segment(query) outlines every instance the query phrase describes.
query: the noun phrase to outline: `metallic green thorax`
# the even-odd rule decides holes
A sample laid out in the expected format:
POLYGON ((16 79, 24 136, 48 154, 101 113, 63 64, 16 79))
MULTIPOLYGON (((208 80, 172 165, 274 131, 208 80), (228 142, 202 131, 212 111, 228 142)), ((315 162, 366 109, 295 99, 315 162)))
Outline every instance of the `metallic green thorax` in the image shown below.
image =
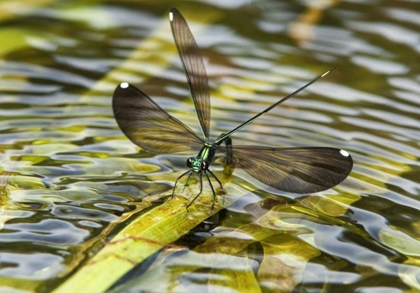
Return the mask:
POLYGON ((193 157, 188 160, 187 165, 191 168, 193 172, 198 173, 199 173, 204 170, 208 170, 209 165, 211 164, 214 158, 218 145, 216 144, 212 144, 208 142, 206 142, 203 147, 198 154, 197 157, 193 157))

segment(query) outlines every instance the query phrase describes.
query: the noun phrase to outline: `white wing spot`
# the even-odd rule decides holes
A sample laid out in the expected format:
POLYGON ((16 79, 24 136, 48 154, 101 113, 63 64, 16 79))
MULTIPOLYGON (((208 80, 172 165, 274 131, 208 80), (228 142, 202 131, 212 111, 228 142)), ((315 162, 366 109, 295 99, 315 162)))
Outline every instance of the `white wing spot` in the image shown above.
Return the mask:
POLYGON ((120 85, 120 87, 124 89, 129 87, 129 84, 126 82, 122 82, 120 85))
POLYGON ((169 18, 172 23, 173 20, 173 14, 171 11, 169 14, 169 18))
POLYGON ((349 153, 348 152, 344 150, 340 150, 340 152, 343 156, 348 157, 349 155, 349 153))

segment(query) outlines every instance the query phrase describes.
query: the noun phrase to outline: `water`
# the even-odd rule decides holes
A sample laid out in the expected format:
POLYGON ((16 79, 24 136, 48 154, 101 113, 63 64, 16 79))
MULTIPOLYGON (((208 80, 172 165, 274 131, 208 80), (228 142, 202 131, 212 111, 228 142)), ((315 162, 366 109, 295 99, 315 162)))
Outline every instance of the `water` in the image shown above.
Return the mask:
MULTIPOLYGON (((175 178, 185 170, 186 155, 156 156, 138 149, 118 129, 111 108, 111 94, 119 82, 128 81, 137 85, 165 109, 198 132, 198 126, 182 68, 174 46, 167 16, 170 7, 177 6, 187 19, 204 56, 212 90, 212 137, 228 131, 316 76, 333 67, 336 71, 233 136, 234 143, 276 146, 327 146, 346 149, 354 158, 354 169, 348 179, 335 188, 309 197, 284 193, 267 187, 239 170, 235 170, 231 184, 247 189, 248 193, 224 211, 211 231, 192 234, 193 240, 181 239, 177 244, 192 248, 206 239, 188 257, 180 258, 175 254, 161 254, 164 270, 143 275, 127 282, 127 288, 146 288, 150 291, 168 290, 201 292, 229 271, 240 272, 249 264, 259 279, 258 285, 266 292, 301 290, 307 292, 415 292, 420 290, 419 248, 420 134, 420 64, 418 60, 420 45, 420 8, 415 1, 212 1, 179 2, 87 1, 58 3, 46 0, 27 3, 21 0, 1 2, 0 120, 1 175, 0 244, 0 286, 2 292, 48 292, 67 277, 92 253, 91 247, 113 234, 114 229, 142 198, 170 190, 175 178), (249 262, 237 256, 224 255, 217 269, 193 271, 188 266, 211 267, 203 251, 215 241, 226 238, 229 245, 235 246, 243 236, 239 232, 254 224, 263 229, 273 226, 258 220, 268 212, 279 232, 265 242, 244 246, 249 262), (178 283, 153 282, 149 274, 159 275, 162 281, 175 276, 178 283)), ((218 285, 219 292, 234 290, 232 283, 218 285)), ((217 163, 212 170, 221 171, 217 163)))

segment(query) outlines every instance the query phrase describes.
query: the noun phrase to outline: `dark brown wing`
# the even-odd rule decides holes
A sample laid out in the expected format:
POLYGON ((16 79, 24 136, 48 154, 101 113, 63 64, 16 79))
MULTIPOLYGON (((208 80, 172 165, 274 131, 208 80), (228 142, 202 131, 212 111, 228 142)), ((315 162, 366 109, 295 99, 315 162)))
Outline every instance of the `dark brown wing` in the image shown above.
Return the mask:
MULTIPOLYGON (((249 174, 264 183, 270 186, 284 191, 302 194, 318 192, 334 187, 341 182, 348 176, 352 169, 353 161, 350 155, 345 151, 340 149, 319 147, 295 148, 275 148, 255 146, 232 146, 233 161, 237 167, 241 168, 249 174)), ((226 153, 226 148, 220 146, 219 150, 226 153)))
POLYGON ((208 77, 204 65, 203 60, 193 36, 184 18, 176 8, 172 8, 170 11, 170 21, 173 35, 183 66, 185 70, 188 84, 190 89, 197 113, 198 118, 204 135, 207 140, 209 137, 210 109, 210 94, 208 82, 208 77))
POLYGON ((187 126, 180 121, 169 114, 165 111, 143 92, 135 87, 125 83, 121 83, 116 89, 113 96, 113 109, 116 120, 120 128, 127 137, 135 144, 148 151, 156 153, 170 153, 184 151, 194 148, 202 147, 204 142, 187 126))

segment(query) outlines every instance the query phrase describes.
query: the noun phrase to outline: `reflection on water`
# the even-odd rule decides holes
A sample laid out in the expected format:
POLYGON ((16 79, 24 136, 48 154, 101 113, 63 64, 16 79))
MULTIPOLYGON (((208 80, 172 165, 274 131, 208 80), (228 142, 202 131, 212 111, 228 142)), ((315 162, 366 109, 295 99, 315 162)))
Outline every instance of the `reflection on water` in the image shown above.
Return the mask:
MULTIPOLYGON (((237 169, 232 182, 254 191, 230 206, 210 234, 201 232, 197 235, 208 239, 181 261, 175 253, 165 262, 166 272, 157 266, 149 272, 167 279, 170 271, 182 285, 200 291, 208 275, 181 269, 198 263, 196 254, 226 236, 238 243, 252 224, 264 229, 276 227, 283 235, 270 238, 270 246, 255 243, 246 245, 252 268, 259 271, 259 285, 267 291, 280 286, 288 293, 295 287, 312 292, 356 292, 399 292, 420 289, 419 249, 420 139, 420 64, 418 60, 420 45, 420 9, 413 1, 311 1, 306 3, 293 1, 206 1, 181 3, 178 7, 186 17, 205 58, 212 90, 212 136, 228 131, 316 76, 333 67, 338 67, 333 73, 233 136, 235 144, 260 144, 272 146, 328 146, 345 149, 352 154, 355 164, 351 177, 335 188, 309 197, 283 193, 268 188, 237 169), (279 246, 285 253, 258 262, 261 250, 279 246), (269 279, 270 267, 282 267, 284 274, 280 283, 269 279), (278 220, 264 223, 264 215, 278 220)), ((46 281, 58 282, 84 260, 90 247, 108 235, 112 227, 144 197, 170 190, 174 178, 184 171, 185 156, 157 156, 141 151, 122 135, 112 115, 111 92, 120 81, 136 83, 165 109, 197 131, 198 126, 182 68, 176 53, 167 17, 172 2, 97 1, 80 4, 61 4, 45 0, 29 5, 24 1, 5 1, 0 4, 0 34, 4 45, 0 50, 0 159, 1 163, 0 252, 0 286, 37 290, 44 290, 46 281), (14 284, 11 280, 18 278, 29 281, 14 284)), ((145 274, 127 283, 128 288, 158 288, 166 291, 164 282, 154 284, 145 274)), ((240 270, 243 258, 224 256, 216 266, 223 273, 227 262, 236 262, 230 270, 240 270)))

